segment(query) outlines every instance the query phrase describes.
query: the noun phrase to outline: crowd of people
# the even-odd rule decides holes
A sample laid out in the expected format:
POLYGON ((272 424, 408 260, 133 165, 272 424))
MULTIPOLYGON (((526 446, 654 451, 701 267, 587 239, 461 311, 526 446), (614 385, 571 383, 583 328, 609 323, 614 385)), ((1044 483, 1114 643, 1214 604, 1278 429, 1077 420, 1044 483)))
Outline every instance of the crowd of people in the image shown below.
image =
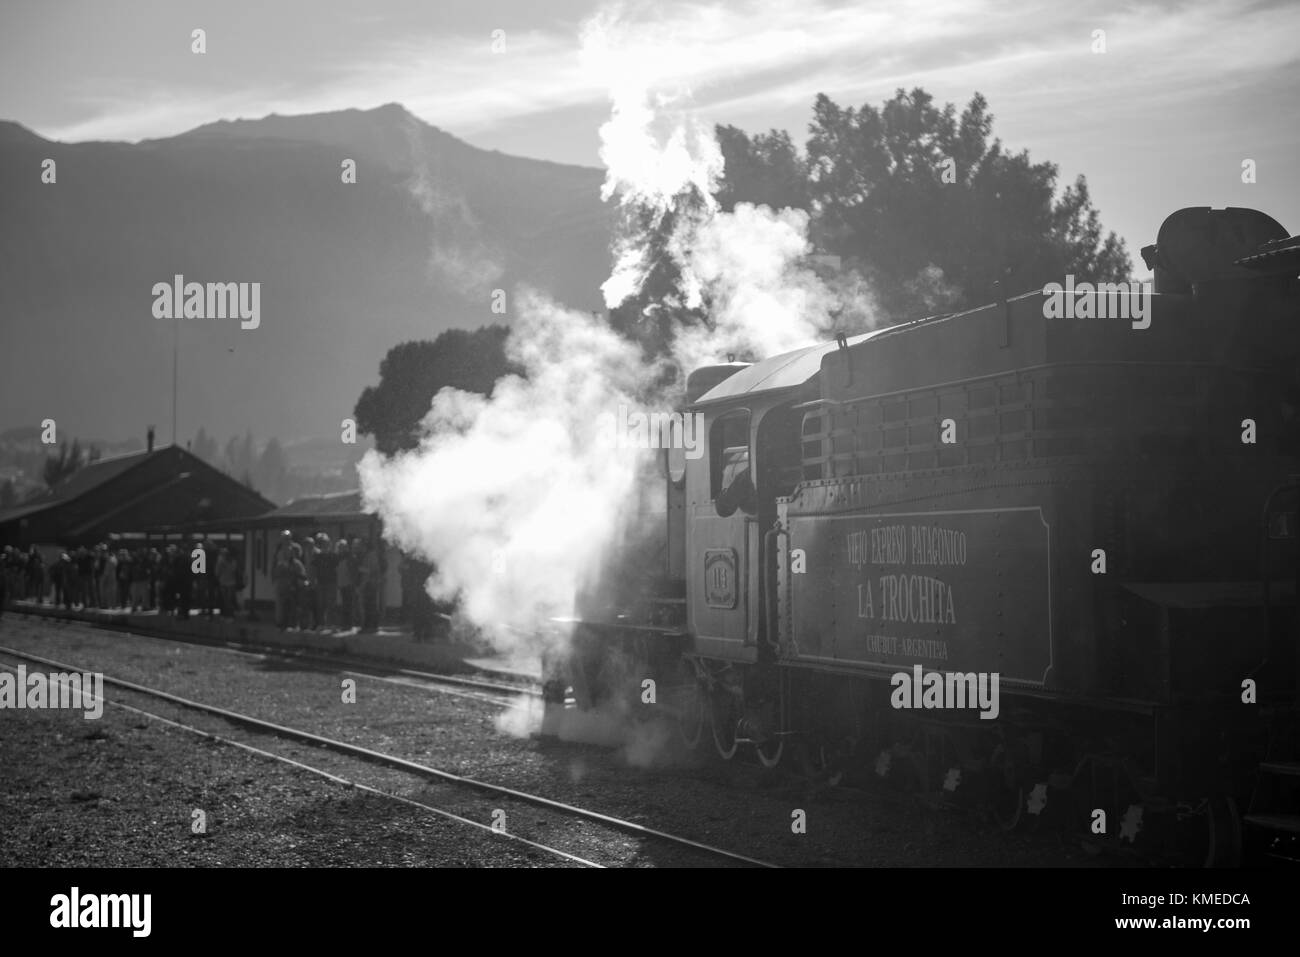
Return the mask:
POLYGON ((385 570, 381 551, 375 543, 361 538, 332 540, 324 531, 295 540, 289 530, 281 532, 273 557, 271 577, 275 590, 276 625, 282 630, 319 630, 330 628, 349 630, 359 625, 359 633, 373 633, 378 631, 383 580, 385 570))
POLYGON ((193 611, 212 616, 234 617, 237 605, 237 594, 244 584, 243 568, 234 550, 203 541, 182 548, 172 543, 160 551, 157 547, 111 548, 106 543, 69 549, 49 564, 34 545, 26 553, 6 545, 0 563, 3 567, 3 590, 5 601, 20 598, 64 608, 162 612, 184 618, 193 611), (194 548, 203 549, 202 563, 197 562, 194 548))
MULTIPOLYGON (((0 606, 19 598, 69 609, 96 609, 140 612, 153 611, 186 619, 192 614, 234 618, 245 582, 241 551, 202 540, 180 545, 112 549, 106 544, 69 549, 49 564, 34 545, 26 552, 7 545, 0 556, 0 606)), ((274 591, 276 627, 285 631, 357 630, 362 633, 378 632, 386 562, 378 543, 360 537, 332 542, 324 531, 296 540, 289 530, 281 532, 271 559, 270 575, 274 591)), ((429 566, 403 560, 403 611, 422 641, 432 635, 434 610, 422 586, 429 566)))

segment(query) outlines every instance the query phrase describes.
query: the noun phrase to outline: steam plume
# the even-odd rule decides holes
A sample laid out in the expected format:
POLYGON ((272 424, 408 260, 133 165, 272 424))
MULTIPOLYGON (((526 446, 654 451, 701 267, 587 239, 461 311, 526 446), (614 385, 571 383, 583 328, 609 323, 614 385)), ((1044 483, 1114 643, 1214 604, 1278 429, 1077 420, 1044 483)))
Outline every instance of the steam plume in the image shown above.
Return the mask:
MULTIPOLYGON (((600 562, 605 548, 626 529, 644 456, 594 441, 593 422, 624 404, 668 411, 671 400, 653 390, 664 367, 597 318, 566 309, 533 292, 516 292, 517 317, 506 348, 525 374, 500 381, 490 399, 453 390, 440 392, 424 421, 420 448, 387 460, 372 451, 359 466, 367 507, 377 510, 392 541, 436 564, 428 589, 436 598, 459 598, 462 613, 504 651, 532 651, 556 637, 540 623, 572 614, 575 590, 600 562)), ((611 119, 601 127, 601 155, 609 171, 601 194, 625 211, 624 227, 613 243, 613 271, 602 289, 611 307, 640 292, 648 274, 651 231, 672 223, 666 249, 682 276, 674 297, 688 308, 707 309, 706 325, 677 325, 668 352, 683 371, 734 353, 761 357, 819 341, 844 303, 804 264, 810 249, 805 212, 741 205, 729 213, 720 211, 713 195, 724 166, 713 132, 690 112, 690 89, 681 82, 671 40, 654 27, 606 9, 587 23, 582 33, 584 66, 605 79, 611 98, 611 119)))

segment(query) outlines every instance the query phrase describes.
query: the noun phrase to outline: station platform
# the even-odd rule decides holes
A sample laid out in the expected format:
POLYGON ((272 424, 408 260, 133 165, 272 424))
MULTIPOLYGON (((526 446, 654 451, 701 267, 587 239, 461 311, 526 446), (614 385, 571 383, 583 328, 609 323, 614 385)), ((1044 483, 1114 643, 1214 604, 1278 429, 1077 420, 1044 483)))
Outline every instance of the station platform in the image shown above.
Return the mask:
POLYGON ((496 654, 492 648, 453 641, 443 637, 418 642, 407 627, 388 625, 375 633, 361 634, 356 630, 280 630, 271 621, 251 620, 241 615, 233 619, 192 613, 186 619, 155 611, 135 612, 117 609, 68 609, 22 599, 8 604, 5 616, 0 616, 0 635, 3 635, 5 619, 13 613, 59 620, 81 622, 109 629, 220 644, 242 644, 375 661, 382 664, 447 673, 475 673, 517 683, 540 683, 541 662, 496 654))

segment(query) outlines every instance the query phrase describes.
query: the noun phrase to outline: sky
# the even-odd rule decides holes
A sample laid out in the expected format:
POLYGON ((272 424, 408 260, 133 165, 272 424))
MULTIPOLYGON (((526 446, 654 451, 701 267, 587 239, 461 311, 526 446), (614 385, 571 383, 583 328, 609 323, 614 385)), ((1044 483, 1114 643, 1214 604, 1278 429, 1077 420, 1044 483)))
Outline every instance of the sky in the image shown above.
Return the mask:
MULTIPOLYGON (((1056 0, 893 2, 802 0, 731 0, 725 3, 623 3, 623 19, 638 25, 640 50, 625 66, 689 88, 693 109, 703 121, 728 123, 752 131, 785 128, 802 144, 815 94, 826 93, 842 105, 879 104, 899 88, 923 87, 939 101, 964 105, 977 90, 987 96, 1003 144, 1060 165, 1060 186, 1085 173, 1104 225, 1124 237, 1140 275, 1139 253, 1167 214, 1183 206, 1248 206, 1265 210, 1293 233, 1300 232, 1300 194, 1294 160, 1300 151, 1300 5, 1292 0, 1063 4, 1056 0), (1242 183, 1244 161, 1254 160, 1255 183, 1242 183), (1101 30, 1106 51, 1095 52, 1101 30)), ((172 135, 218 119, 366 108, 399 101, 420 118, 478 146, 541 159, 600 166, 598 128, 609 115, 611 65, 582 56, 583 25, 611 5, 585 0, 483 0, 453 4, 428 0, 225 2, 93 0, 5 0, 0 7, 0 116, 58 141, 135 140, 172 135), (191 30, 206 31, 206 54, 191 53, 191 30)))

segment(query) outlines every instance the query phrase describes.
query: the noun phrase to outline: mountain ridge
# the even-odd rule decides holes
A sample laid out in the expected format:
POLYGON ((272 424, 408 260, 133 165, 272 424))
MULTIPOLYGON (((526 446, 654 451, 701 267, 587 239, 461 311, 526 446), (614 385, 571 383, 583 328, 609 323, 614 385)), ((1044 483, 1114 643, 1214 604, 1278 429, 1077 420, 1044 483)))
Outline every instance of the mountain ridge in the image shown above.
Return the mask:
POLYGON ((598 199, 603 171, 481 150, 415 117, 396 103, 373 109, 215 121, 170 137, 130 142, 52 142, 11 120, 0 124, 0 357, 0 430, 53 416, 68 433, 121 437, 140 435, 148 422, 169 433, 172 339, 180 344, 179 433, 278 435, 284 442, 338 431, 364 386, 377 381, 379 359, 398 342, 514 318, 491 313, 491 290, 526 283, 577 309, 600 308, 598 287, 608 273, 612 210, 598 199), (152 318, 152 286, 180 274, 196 282, 260 282, 262 322, 254 331, 217 320, 159 320, 152 318), (57 161, 56 183, 41 183, 41 163, 47 157, 57 161), (357 161, 357 183, 341 182, 344 159, 357 161))

